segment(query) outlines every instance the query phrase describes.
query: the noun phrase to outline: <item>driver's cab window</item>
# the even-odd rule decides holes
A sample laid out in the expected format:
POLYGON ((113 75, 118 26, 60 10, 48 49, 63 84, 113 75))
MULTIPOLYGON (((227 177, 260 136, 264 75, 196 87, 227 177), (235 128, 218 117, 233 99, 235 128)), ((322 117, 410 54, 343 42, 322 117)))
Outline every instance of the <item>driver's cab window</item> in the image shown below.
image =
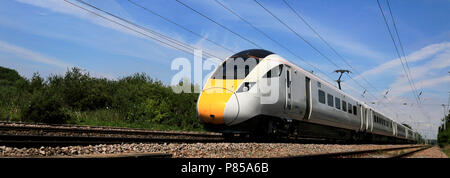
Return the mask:
POLYGON ((270 78, 277 77, 281 76, 283 68, 283 65, 279 65, 275 67, 268 71, 263 77, 264 78, 270 78))

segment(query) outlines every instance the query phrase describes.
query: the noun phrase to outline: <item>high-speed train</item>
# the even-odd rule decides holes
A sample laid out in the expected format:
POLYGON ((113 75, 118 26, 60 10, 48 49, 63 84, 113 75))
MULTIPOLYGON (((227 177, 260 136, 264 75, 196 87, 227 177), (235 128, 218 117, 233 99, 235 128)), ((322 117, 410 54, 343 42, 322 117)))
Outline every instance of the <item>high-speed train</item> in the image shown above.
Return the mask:
POLYGON ((396 122, 379 112, 310 72, 295 65, 278 55, 266 50, 258 49, 253 49, 240 52, 231 56, 218 66, 206 82, 199 96, 197 106, 198 115, 207 130, 224 133, 224 135, 247 134, 257 136, 273 136, 284 135, 342 140, 399 143, 413 143, 419 139, 418 133, 403 125, 396 122))

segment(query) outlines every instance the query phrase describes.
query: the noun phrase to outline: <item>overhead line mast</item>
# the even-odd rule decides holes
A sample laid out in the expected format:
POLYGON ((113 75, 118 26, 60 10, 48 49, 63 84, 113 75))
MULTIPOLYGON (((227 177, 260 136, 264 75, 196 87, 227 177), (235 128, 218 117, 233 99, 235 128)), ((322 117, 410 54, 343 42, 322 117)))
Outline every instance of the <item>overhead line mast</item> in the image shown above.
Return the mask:
MULTIPOLYGON (((299 34, 288 25, 279 18, 276 15, 266 8, 266 7, 256 0, 253 0, 268 13, 279 22, 287 28, 306 43, 318 53, 329 62, 338 68, 340 68, 337 64, 330 59, 319 50, 307 40, 299 34)), ((367 91, 367 89, 354 79, 346 73, 346 75, 350 77, 353 81, 362 88, 367 91)), ((376 96, 369 92, 375 99, 380 100, 376 96)))
MULTIPOLYGON (((294 30, 288 25, 284 22, 268 9, 266 7, 256 0, 253 0, 268 13, 279 22, 287 28, 306 43, 324 58, 329 62, 338 68, 340 68, 340 67, 325 55, 307 40, 304 38, 294 30)), ((381 100, 380 99, 370 92, 363 86, 349 75, 348 73, 345 73, 348 77, 352 79, 354 82, 368 93, 374 98, 377 100, 381 100)), ((393 113, 395 113, 390 107, 386 107, 393 113)), ((389 98, 388 101, 390 102, 389 98)))
MULTIPOLYGON (((353 68, 351 64, 326 41, 307 21, 303 18, 301 14, 296 11, 286 0, 283 0, 283 1, 288 8, 304 23, 308 26, 308 28, 318 36, 326 45, 328 47, 349 67, 356 73, 359 75, 361 74, 357 71, 357 70, 353 68)), ((364 76, 361 76, 362 79, 374 89, 376 90, 374 91, 378 91, 378 89, 373 86, 368 80, 366 80, 364 76)))

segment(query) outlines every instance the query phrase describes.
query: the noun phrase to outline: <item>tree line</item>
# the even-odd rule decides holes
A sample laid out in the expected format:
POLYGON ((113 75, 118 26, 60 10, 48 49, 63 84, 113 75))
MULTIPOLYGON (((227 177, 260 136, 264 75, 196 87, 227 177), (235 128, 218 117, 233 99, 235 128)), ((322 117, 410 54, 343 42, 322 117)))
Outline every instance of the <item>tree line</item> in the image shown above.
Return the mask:
MULTIPOLYGON (((20 76, 15 70, 0 67, 0 120, 61 124, 65 123, 139 127, 146 128, 161 128, 189 130, 201 130, 202 126, 196 115, 196 101, 198 97, 198 93, 183 93, 177 94, 173 92, 170 86, 164 85, 161 81, 153 79, 144 73, 140 73, 114 80, 92 77, 89 73, 77 68, 68 69, 64 75, 52 75, 45 79, 35 72, 30 80, 20 76)), ((197 86, 190 84, 192 88, 197 86)))
POLYGON ((440 147, 444 147, 450 144, 450 129, 448 128, 450 123, 450 114, 449 114, 444 118, 442 119, 443 123, 442 124, 439 128, 438 137, 438 142, 440 146, 440 147))

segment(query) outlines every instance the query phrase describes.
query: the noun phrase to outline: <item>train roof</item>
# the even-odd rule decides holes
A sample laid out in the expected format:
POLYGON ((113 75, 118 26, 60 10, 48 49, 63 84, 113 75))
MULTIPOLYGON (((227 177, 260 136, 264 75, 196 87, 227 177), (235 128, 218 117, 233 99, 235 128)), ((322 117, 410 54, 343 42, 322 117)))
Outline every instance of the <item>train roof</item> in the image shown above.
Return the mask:
POLYGON ((262 59, 268 56, 268 55, 275 54, 272 52, 267 50, 261 49, 252 49, 248 50, 242 51, 231 56, 230 58, 238 58, 240 57, 245 59, 251 57, 259 59, 262 59))

